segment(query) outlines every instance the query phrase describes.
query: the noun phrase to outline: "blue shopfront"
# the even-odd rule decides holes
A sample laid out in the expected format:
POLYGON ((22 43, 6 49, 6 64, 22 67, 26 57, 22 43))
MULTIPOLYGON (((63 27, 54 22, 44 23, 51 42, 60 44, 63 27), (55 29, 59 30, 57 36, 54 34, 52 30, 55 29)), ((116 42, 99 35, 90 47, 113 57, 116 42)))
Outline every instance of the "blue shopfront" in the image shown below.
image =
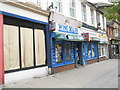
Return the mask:
POLYGON ((83 33, 82 35, 86 37, 86 42, 84 42, 82 43, 83 49, 83 56, 84 64, 89 64, 89 61, 91 63, 98 62, 99 61, 98 50, 98 46, 100 39, 99 41, 98 34, 97 33, 93 33, 89 32, 91 33, 83 33))
MULTIPOLYGON (((67 65, 68 67, 66 68, 69 68, 69 65, 74 65, 75 68, 75 63, 78 62, 76 63, 82 64, 82 42, 86 41, 85 40, 85 38, 79 34, 80 31, 79 30, 81 29, 77 28, 76 28, 69 26, 58 24, 56 24, 56 26, 55 31, 51 32, 52 44, 52 64, 53 68, 62 67, 67 65)), ((63 69, 65 69, 64 67, 63 69)))
POLYGON ((91 42, 84 42, 83 45, 83 58, 85 62, 84 64, 88 64, 89 61, 94 59, 98 59, 98 42, 93 42, 95 41, 91 42))

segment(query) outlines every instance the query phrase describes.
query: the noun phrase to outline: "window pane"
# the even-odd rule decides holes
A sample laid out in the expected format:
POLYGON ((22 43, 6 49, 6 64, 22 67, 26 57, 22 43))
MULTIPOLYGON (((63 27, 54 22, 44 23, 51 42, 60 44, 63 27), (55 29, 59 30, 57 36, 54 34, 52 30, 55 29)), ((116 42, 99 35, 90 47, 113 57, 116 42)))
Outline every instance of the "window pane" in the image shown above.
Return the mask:
POLYGON ((4 59, 5 66, 5 70, 9 70, 16 69, 20 68, 19 63, 19 44, 18 31, 18 27, 16 26, 8 25, 4 25, 4 57, 5 61, 4 59))
POLYGON ((92 57, 95 57, 95 49, 94 44, 91 45, 92 51, 92 57))
POLYGON ((86 6, 83 4, 81 4, 82 14, 82 20, 85 21, 86 21, 86 6))
POLYGON ((91 58, 91 48, 89 43, 88 46, 88 58, 91 58))
POLYGON ((101 45, 99 45, 99 56, 101 56, 101 45))
POLYGON ((69 8, 70 10, 70 16, 75 17, 75 1, 74 0, 70 0, 69 8))
POLYGON ((60 44, 56 44, 56 63, 62 63, 62 45, 60 44))
POLYGON ((22 67, 28 67, 33 66, 33 30, 29 28, 24 28, 22 27, 20 28, 21 32, 21 53, 22 63, 22 67))
POLYGON ((45 46, 45 38, 44 31, 43 30, 35 29, 35 53, 36 61, 36 65, 40 65, 45 64, 46 57, 45 46))
POLYGON ((94 12, 91 8, 91 24, 94 24, 94 12))
POLYGON ((70 8, 70 15, 73 17, 75 17, 75 12, 73 8, 70 8))
POLYGON ((54 0, 54 5, 57 12, 61 12, 62 7, 61 2, 61 0, 54 0))
POLYGON ((102 55, 103 57, 105 53, 104 52, 104 45, 102 45, 102 55))
POLYGON ((70 61, 70 55, 71 51, 70 53, 71 49, 70 47, 71 47, 70 43, 69 43, 67 44, 66 45, 65 49, 66 57, 66 61, 70 61))

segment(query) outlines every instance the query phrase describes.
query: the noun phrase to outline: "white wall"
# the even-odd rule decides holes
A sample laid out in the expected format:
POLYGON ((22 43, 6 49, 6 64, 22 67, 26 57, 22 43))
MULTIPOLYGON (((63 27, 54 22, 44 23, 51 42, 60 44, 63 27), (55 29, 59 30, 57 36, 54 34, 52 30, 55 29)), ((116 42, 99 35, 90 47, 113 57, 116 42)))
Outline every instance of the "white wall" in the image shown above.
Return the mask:
POLYGON ((48 75, 48 67, 46 66, 47 67, 43 67, 32 69, 26 70, 14 72, 13 73, 9 73, 5 74, 5 84, 11 83, 15 83, 23 80, 35 77, 40 77, 48 75))
MULTIPOLYGON (((14 14, 26 17, 33 19, 42 21, 47 22, 48 22, 48 17, 46 16, 41 15, 30 11, 25 10, 20 8, 14 7, 14 6, 2 3, 0 9, 2 11, 8 12, 14 14)), ((0 1, 0 3, 1 3, 1 2, 0 1)))

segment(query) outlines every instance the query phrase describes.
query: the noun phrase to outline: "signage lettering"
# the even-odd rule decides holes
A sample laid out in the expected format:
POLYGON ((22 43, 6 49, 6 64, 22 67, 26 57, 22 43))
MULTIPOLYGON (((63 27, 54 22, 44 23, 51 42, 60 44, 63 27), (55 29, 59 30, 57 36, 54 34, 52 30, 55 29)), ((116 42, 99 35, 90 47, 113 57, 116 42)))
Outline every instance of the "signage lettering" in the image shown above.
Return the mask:
POLYGON ((61 32, 69 33, 74 34, 78 34, 78 28, 76 28, 69 26, 58 24, 58 31, 61 32))

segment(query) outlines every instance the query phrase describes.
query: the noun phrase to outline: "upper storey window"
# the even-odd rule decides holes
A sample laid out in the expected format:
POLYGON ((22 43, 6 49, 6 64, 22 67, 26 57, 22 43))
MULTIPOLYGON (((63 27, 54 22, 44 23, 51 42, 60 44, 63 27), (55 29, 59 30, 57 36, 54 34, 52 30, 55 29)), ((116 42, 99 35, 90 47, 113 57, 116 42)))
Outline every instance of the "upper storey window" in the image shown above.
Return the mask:
POLYGON ((82 13, 82 21, 86 21, 86 6, 83 4, 81 4, 81 7, 82 11, 81 9, 82 13))
POLYGON ((90 9, 91 15, 91 24, 94 25, 94 10, 90 9))
POLYGON ((62 11, 62 4, 61 0, 55 0, 53 1, 55 10, 56 11, 61 13, 62 11))
POLYGON ((70 16, 75 17, 75 0, 70 0, 69 4, 70 16))

